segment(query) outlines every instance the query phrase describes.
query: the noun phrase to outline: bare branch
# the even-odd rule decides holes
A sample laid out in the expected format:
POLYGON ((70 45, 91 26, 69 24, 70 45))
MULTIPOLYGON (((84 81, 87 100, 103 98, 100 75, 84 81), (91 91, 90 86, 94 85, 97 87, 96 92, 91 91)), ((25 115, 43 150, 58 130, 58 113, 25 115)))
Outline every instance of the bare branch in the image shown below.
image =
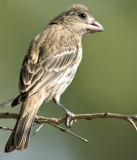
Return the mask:
MULTIPOLYGON (((94 120, 92 119, 103 118, 109 118, 122 119, 127 121, 131 123, 134 128, 137 134, 137 127, 135 122, 133 121, 137 121, 137 115, 127 115, 111 113, 105 112, 107 113, 101 113, 85 114, 76 114, 72 117, 70 117, 70 120, 74 120, 74 121, 79 119, 94 120)), ((51 118, 40 116, 36 116, 35 119, 35 123, 41 124, 40 126, 33 134, 37 133, 41 128, 43 125, 43 123, 47 123, 54 126, 55 127, 59 129, 64 132, 66 132, 74 136, 87 143, 89 141, 85 139, 74 133, 67 129, 60 126, 59 125, 59 124, 67 122, 66 121, 66 117, 64 118, 51 118)), ((10 113, 0 113, 0 119, 17 119, 19 115, 18 114, 10 113)), ((0 129, 9 130, 13 130, 6 127, 1 127, 0 125, 0 129)))
MULTIPOLYGON (((85 114, 76 114, 72 117, 70 118, 73 120, 84 119, 91 120, 99 118, 109 118, 122 119, 128 121, 130 120, 128 119, 134 120, 132 121, 137 121, 137 115, 127 115, 119 114, 111 113, 105 112, 107 113, 101 113, 85 114)), ((64 123, 66 120, 66 118, 51 118, 40 116, 36 116, 35 118, 35 122, 39 123, 43 123, 54 122, 56 124, 64 123)), ((18 118, 18 114, 12 113, 8 113, 8 112, 6 113, 0 113, 0 119, 8 119, 13 118, 11 119, 16 119, 18 118)))

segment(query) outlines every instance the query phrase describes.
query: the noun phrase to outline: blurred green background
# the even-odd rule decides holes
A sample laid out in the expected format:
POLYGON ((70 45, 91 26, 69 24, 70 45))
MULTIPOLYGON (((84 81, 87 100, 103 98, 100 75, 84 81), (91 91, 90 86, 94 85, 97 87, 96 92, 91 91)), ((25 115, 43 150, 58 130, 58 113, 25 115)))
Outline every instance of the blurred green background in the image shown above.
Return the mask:
MULTIPOLYGON (((0 84, 0 103, 14 97, 18 94, 18 80, 21 64, 30 42, 40 31, 42 31, 51 19, 70 6, 75 3, 83 4, 89 7, 93 14, 96 20, 100 22, 104 26, 105 30, 104 32, 91 35, 87 37, 83 40, 83 59, 73 82, 62 96, 61 99, 62 104, 75 113, 84 113, 109 112, 127 114, 137 114, 137 0, 91 0, 60 0, 56 1, 46 0, 41 0, 37 1, 31 0, 13 0, 1 0, 0 3, 0 84)), ((137 136, 132 126, 127 121, 112 119, 96 119, 92 121, 80 120, 72 126, 72 131, 88 139, 90 143, 86 144, 66 133, 64 133, 53 127, 46 124, 44 126, 35 136, 31 135, 31 140, 28 150, 24 152, 16 151, 6 154, 3 151, 7 140, 10 135, 10 131, 4 131, 0 130, 0 160, 13 160, 18 159, 22 160, 26 159, 41 160, 45 159, 54 160, 84 160, 122 160, 137 159, 137 136)), ((64 113, 52 102, 47 104, 43 104, 39 111, 38 115, 53 117, 63 117, 64 113)), ((15 124, 15 120, 10 120, 0 120, 0 125, 12 128, 15 124)), ((15 108, 7 108, 0 111, 1 112, 19 112, 20 107, 15 108)), ((32 130, 33 131, 39 126, 35 124, 32 130)))

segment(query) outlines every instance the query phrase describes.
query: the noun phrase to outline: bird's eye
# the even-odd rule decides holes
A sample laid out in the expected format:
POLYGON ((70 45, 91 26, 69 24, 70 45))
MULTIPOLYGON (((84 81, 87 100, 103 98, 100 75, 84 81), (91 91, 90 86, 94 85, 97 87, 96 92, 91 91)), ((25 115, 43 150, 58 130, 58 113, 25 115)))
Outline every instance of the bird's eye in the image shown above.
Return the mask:
POLYGON ((86 18, 86 14, 85 13, 81 13, 78 15, 82 18, 86 18))

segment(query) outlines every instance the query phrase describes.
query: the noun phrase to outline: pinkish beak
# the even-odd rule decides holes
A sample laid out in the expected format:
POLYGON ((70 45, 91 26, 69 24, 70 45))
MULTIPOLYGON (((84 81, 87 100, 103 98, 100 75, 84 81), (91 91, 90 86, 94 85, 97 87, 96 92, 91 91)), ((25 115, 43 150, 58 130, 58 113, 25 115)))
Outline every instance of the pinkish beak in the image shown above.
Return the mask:
POLYGON ((101 24, 94 20, 95 21, 93 21, 89 24, 87 26, 87 30, 89 30, 91 32, 100 32, 104 30, 103 26, 101 24))

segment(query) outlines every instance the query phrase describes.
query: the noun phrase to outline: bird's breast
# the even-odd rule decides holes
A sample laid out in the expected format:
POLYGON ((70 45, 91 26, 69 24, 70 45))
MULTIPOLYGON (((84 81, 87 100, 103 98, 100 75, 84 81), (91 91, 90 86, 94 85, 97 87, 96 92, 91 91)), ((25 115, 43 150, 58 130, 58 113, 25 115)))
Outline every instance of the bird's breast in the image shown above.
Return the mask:
POLYGON ((78 56, 77 54, 76 63, 78 67, 82 59, 82 47, 79 47, 78 56))
POLYGON ((63 71, 62 72, 56 79, 55 81, 54 81, 46 87, 46 92, 47 96, 46 97, 46 101, 48 101, 53 98, 53 97, 58 95, 60 98, 60 96, 66 89, 70 84, 72 81, 74 77, 78 67, 81 61, 82 57, 82 48, 80 48, 78 52, 78 54, 74 62, 71 64, 63 71))

